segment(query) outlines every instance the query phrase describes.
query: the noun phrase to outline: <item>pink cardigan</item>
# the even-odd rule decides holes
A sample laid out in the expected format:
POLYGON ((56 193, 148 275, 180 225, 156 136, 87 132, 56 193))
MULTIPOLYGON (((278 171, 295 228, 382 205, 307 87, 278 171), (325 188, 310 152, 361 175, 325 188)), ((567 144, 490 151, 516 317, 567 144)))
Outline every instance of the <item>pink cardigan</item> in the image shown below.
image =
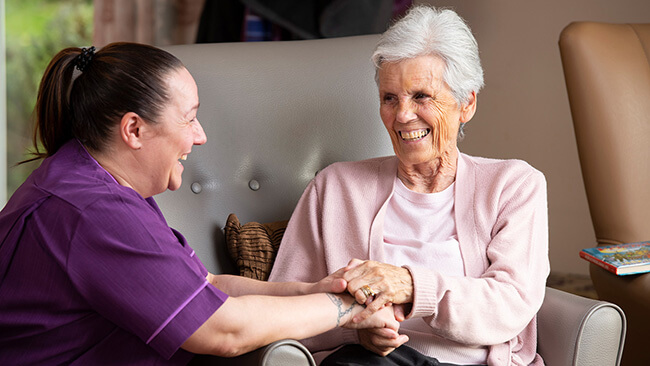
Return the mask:
MULTIPOLYGON (((455 218, 466 277, 449 277, 437 273, 434 268, 408 267, 414 282, 414 303, 409 317, 422 317, 431 326, 433 334, 461 344, 488 346, 488 365, 543 365, 543 361, 536 351, 536 315, 542 304, 545 292, 545 282, 549 273, 546 183, 543 174, 522 161, 486 159, 459 154, 455 193, 455 218)), ((398 161, 395 156, 355 162, 335 163, 323 170, 310 182, 291 217, 270 276, 270 281, 316 281, 346 265, 351 258, 384 261, 383 244, 383 223, 388 200, 392 194, 398 161)), ((313 352, 332 349, 344 343, 358 343, 356 331, 337 329, 303 341, 313 352)), ((411 345, 412 340, 407 344, 432 357, 425 344, 411 345)))

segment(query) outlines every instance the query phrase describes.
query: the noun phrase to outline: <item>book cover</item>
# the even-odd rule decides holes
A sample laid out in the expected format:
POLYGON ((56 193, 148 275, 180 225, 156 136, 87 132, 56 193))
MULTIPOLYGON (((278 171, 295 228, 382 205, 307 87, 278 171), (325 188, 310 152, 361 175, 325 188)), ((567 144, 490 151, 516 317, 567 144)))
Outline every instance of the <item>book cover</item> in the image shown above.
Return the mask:
POLYGON ((580 251, 580 257, 595 264, 600 266, 617 275, 627 275, 650 272, 650 241, 645 242, 629 243, 616 245, 587 248, 580 251))

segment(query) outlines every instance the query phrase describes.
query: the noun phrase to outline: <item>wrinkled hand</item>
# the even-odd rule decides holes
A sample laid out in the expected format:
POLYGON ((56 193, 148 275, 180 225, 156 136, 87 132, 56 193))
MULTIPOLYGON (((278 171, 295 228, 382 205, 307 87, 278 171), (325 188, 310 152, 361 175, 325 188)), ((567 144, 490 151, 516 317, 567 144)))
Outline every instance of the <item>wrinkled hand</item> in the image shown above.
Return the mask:
MULTIPOLYGON (((409 340, 408 335, 399 334, 396 329, 386 328, 369 328, 367 329, 361 329, 357 330, 360 342, 361 345, 368 350, 384 357, 409 340)), ((405 321, 405 312, 404 305, 392 305, 395 319, 399 322, 405 321)))
POLYGON ((397 333, 396 331, 388 328, 374 328, 370 329, 361 329, 357 330, 360 343, 364 348, 381 356, 386 356, 400 346, 408 341, 409 339, 407 335, 397 333))
POLYGON ((343 279, 347 282, 347 290, 355 299, 360 304, 367 304, 366 309, 354 317, 354 322, 360 322, 387 305, 409 303, 413 301, 413 281, 409 271, 407 269, 375 261, 361 261, 357 259, 353 259, 344 269, 343 279), (367 285, 377 294, 373 297, 367 297, 361 289, 362 287, 367 285))
POLYGON ((308 293, 340 293, 346 290, 347 286, 347 282, 343 277, 344 272, 346 268, 342 268, 337 271, 325 277, 321 280, 313 284, 307 292, 308 293))

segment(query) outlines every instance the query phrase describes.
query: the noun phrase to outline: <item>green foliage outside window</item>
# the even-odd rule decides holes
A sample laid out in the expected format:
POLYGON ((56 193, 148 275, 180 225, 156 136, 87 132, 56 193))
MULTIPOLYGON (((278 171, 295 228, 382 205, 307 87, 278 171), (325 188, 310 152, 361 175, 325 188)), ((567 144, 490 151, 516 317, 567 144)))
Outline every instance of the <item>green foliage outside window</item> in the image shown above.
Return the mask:
POLYGON ((65 47, 82 47, 92 45, 92 29, 93 9, 92 0, 6 0, 5 5, 6 26, 7 116, 7 192, 9 197, 33 170, 38 166, 39 162, 17 165, 17 163, 30 157, 29 153, 32 149, 33 121, 32 117, 39 83, 46 66, 56 53, 65 47))

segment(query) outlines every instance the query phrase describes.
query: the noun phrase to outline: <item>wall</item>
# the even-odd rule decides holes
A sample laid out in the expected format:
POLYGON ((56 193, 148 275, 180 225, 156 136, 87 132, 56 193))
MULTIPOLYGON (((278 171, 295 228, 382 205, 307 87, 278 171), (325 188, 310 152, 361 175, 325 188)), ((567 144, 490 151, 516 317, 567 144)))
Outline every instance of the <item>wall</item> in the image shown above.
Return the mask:
POLYGON ((477 114, 467 126, 467 137, 459 146, 462 151, 475 155, 504 158, 513 157, 524 159, 543 172, 547 176, 549 195, 550 254, 552 271, 586 274, 589 266, 578 257, 578 250, 595 244, 595 236, 591 223, 578 158, 575 139, 557 42, 562 29, 572 21, 598 21, 618 23, 650 23, 650 0, 562 0, 528 1, 496 0, 483 1, 469 0, 445 1, 428 0, 415 2, 454 8, 469 23, 477 39, 485 72, 486 88, 479 94, 477 114))

